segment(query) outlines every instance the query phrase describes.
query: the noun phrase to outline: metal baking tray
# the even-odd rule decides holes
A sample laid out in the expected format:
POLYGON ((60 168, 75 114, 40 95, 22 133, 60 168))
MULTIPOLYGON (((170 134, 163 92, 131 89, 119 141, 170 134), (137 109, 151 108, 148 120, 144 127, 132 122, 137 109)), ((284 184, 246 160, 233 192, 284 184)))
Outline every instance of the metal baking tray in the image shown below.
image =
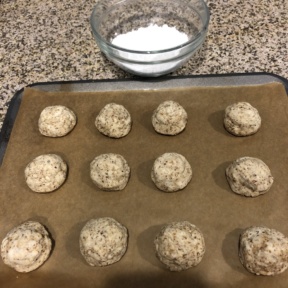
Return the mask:
MULTIPOLYGON (((167 287, 251 287, 259 285, 266 287, 287 287, 287 273, 274 278, 256 277, 244 270, 238 258, 236 247, 240 231, 246 226, 263 223, 287 234, 287 187, 285 175, 288 166, 287 161, 281 161, 287 150, 288 134, 284 124, 287 119, 287 103, 288 81, 276 75, 262 74, 249 74, 167 77, 151 79, 102 80, 37 83, 27 86, 45 92, 96 92, 86 97, 79 93, 65 94, 55 100, 72 106, 81 120, 71 135, 56 142, 46 138, 38 142, 37 118, 42 104, 50 104, 49 96, 38 92, 24 99, 24 89, 17 92, 11 102, 1 133, 1 181, 2 224, 1 235, 16 223, 31 218, 40 221, 50 229, 56 244, 50 261, 39 271, 28 275, 16 274, 4 266, 0 273, 0 279, 9 287, 52 287, 61 283, 70 287, 155 287, 163 284, 167 287), (161 224, 183 218, 197 224, 204 234, 208 249, 202 264, 195 269, 175 275, 162 269, 154 254, 151 243, 161 224), (78 238, 82 224, 88 219, 103 215, 114 217, 129 228, 129 249, 125 258, 117 265, 100 269, 94 269, 85 264, 79 251, 78 238), (224 173, 227 162, 245 153, 268 160, 276 180, 272 192, 258 199, 245 199, 230 192, 224 173), (69 163, 69 178, 62 191, 46 196, 30 193, 24 182, 23 168, 33 156, 42 153, 46 150, 64 153, 69 163), (158 193, 149 176, 153 159, 168 148, 185 153, 194 168, 193 181, 186 191, 174 194, 158 193), (107 149, 125 155, 133 171, 126 190, 118 194, 109 194, 96 191, 89 178, 89 161, 107 149), (223 108, 233 99, 238 99, 232 92, 241 90, 240 99, 250 99, 259 105, 265 125, 259 134, 250 138, 235 138, 225 133, 222 121, 223 108), (134 122, 133 133, 116 144, 91 130, 96 108, 120 95, 130 109, 134 122), (181 99, 188 110, 190 119, 186 132, 175 138, 159 137, 149 129, 151 111, 160 100, 167 98, 167 90, 170 97, 181 99), (263 90, 262 84, 283 84, 286 89, 277 89, 281 94, 273 94, 274 88, 263 90), (78 109, 84 102, 86 109, 78 109), (29 118, 34 122, 29 127, 29 118), (130 95, 136 96, 132 102, 130 95), (84 144, 81 139, 89 139, 84 144), (198 91, 191 95, 191 90, 198 91)), ((274 87, 282 85, 266 85, 274 87)))

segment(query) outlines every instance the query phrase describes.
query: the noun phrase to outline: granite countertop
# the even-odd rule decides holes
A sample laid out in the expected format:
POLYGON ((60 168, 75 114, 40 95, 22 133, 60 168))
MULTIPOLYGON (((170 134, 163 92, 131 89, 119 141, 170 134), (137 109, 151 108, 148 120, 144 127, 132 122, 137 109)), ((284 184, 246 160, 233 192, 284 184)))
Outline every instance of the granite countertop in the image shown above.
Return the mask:
MULTIPOLYGON (((71 0, 45 0, 0 0, 0 129, 11 98, 16 91, 31 83, 39 82, 69 80, 130 78, 137 77, 123 71, 107 60, 99 50, 92 36, 89 23, 89 18, 93 7, 98 0, 75 1, 71 0)), ((235 73, 262 72, 270 72, 288 79, 288 0, 256 0, 252 1, 240 0, 206 0, 212 15, 208 34, 204 45, 197 55, 184 66, 171 75, 189 75, 235 73)))

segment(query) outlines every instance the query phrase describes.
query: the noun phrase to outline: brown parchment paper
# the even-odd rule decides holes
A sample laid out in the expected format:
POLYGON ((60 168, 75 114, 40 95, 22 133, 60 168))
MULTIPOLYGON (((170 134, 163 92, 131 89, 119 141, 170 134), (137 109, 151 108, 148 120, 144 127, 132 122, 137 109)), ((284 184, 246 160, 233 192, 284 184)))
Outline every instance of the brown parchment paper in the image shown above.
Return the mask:
POLYGON ((85 93, 52 93, 26 89, 0 172, 0 238, 3 239, 9 230, 26 220, 38 220, 48 228, 54 241, 54 248, 48 261, 37 270, 26 274, 20 274, 0 262, 0 283, 5 287, 165 287, 288 287, 288 271, 274 277, 255 276, 244 269, 238 259, 238 239, 242 230, 252 225, 264 225, 278 230, 288 236, 288 201, 287 187, 288 160, 287 97, 283 85, 275 83, 265 85, 244 87, 190 88, 170 90, 124 91, 85 93), (153 239, 163 224, 187 219, 202 230, 206 243, 206 252, 202 261, 197 267, 181 272, 168 272, 154 255, 153 239), (127 252, 120 262, 107 267, 98 268, 87 265, 79 251, 79 232, 89 218, 112 216, 129 229, 129 244, 127 252), (253 199, 240 196, 231 192, 225 177, 225 169, 230 162, 241 156, 259 157, 269 166, 275 179, 273 186, 267 194, 253 199), (23 169, 34 157, 46 153, 59 153, 69 164, 69 177, 62 187, 53 193, 39 194, 30 191, 25 182, 23 169), (151 167, 156 157, 163 153, 175 151, 184 155, 193 168, 193 179, 183 191, 169 194, 162 192, 155 187, 150 178, 151 167), (97 189, 89 177, 89 164, 97 155, 108 152, 119 153, 125 157, 131 168, 131 177, 126 188, 118 192, 105 192, 97 189), (260 111, 263 125, 257 134, 247 137, 235 137, 226 132, 223 126, 223 115, 225 107, 237 101, 248 101, 260 111), (58 139, 43 137, 38 131, 37 123, 40 112, 47 106, 55 104, 65 105, 74 110, 78 118, 77 126, 69 135, 58 139), (111 139, 100 134, 94 126, 95 117, 103 106, 110 102, 122 103, 130 112, 133 119, 133 127, 129 135, 121 139, 111 139), (169 99, 176 100, 186 109, 189 119, 185 131, 178 136, 164 136, 156 133, 151 124, 152 111, 162 102, 169 99))

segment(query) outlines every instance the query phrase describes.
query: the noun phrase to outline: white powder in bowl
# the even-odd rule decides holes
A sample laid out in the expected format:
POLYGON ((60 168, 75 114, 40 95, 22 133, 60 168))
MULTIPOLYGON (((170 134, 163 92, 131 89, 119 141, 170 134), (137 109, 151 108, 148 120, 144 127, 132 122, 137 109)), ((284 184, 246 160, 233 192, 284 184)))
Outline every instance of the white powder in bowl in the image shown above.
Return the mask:
POLYGON ((167 25, 160 26, 151 24, 149 25, 151 26, 139 28, 138 30, 133 30, 125 34, 118 35, 112 40, 112 44, 126 49, 138 51, 154 51, 167 49, 178 46, 188 41, 188 37, 186 34, 179 31, 174 27, 170 27, 167 25))

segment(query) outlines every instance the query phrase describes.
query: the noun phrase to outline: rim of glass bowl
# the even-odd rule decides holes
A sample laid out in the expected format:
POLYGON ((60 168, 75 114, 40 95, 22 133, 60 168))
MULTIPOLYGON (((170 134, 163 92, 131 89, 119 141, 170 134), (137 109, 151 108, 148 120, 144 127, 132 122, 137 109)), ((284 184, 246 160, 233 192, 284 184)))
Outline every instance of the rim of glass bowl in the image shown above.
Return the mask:
MULTIPOLYGON (((177 46, 172 47, 170 48, 158 50, 150 50, 146 51, 138 50, 132 50, 115 45, 110 42, 106 41, 97 31, 97 29, 95 26, 95 19, 94 15, 96 12, 98 7, 102 4, 100 0, 93 9, 90 19, 90 24, 93 32, 96 37, 97 38, 107 46, 125 52, 127 52, 135 54, 154 54, 165 53, 182 48, 188 46, 202 36, 202 34, 205 34, 208 29, 209 24, 210 20, 210 12, 208 7, 206 3, 202 0, 199 0, 204 3, 203 4, 207 17, 206 22, 203 26, 200 32, 199 32, 191 39, 177 46)), ((118 3, 124 2, 122 1, 121 0, 118 3)))

